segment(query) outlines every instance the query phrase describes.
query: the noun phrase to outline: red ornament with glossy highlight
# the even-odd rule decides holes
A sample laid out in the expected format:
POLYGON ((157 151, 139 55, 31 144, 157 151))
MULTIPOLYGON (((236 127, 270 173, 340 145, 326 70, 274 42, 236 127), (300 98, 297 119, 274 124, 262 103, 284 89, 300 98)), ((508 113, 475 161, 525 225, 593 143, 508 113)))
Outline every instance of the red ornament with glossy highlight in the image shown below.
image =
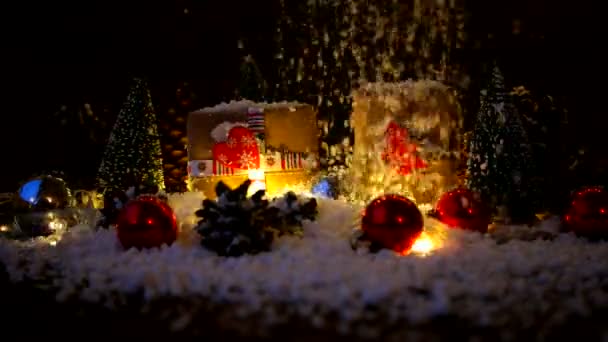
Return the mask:
POLYGON ((608 191, 601 187, 586 187, 574 193, 570 205, 563 218, 563 228, 567 231, 571 231, 580 236, 595 238, 608 238, 608 191))
POLYGON ((389 249, 402 253, 408 252, 416 240, 423 231, 424 224, 422 214, 414 203, 405 197, 397 195, 385 195, 373 200, 365 209, 362 219, 362 228, 369 240, 389 249))
POLYGON ((171 207, 166 203, 153 196, 141 196, 129 202, 128 202, 118 215, 116 227, 119 240, 125 249, 133 247, 138 248, 146 248, 159 247, 163 244, 171 245, 176 239, 178 229, 175 215, 171 207))
POLYGON ((449 191, 442 195, 437 203, 435 211, 437 218, 442 222, 452 228, 459 228, 486 233, 491 220, 491 214, 489 209, 479 198, 478 194, 468 189, 461 188, 449 191))

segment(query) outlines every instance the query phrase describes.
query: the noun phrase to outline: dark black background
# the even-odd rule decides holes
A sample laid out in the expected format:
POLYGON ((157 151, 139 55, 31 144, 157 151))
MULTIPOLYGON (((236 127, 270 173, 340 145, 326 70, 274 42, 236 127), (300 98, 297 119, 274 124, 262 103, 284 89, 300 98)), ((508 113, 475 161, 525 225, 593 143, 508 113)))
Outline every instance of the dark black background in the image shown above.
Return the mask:
MULTIPOLYGON (((48 122, 61 105, 80 105, 90 102, 96 112, 117 113, 126 93, 128 82, 133 75, 146 75, 150 81, 154 99, 173 97, 178 81, 189 80, 196 86, 202 105, 232 98, 241 54, 236 45, 239 38, 244 38, 263 68, 272 67, 271 53, 272 37, 277 0, 219 0, 137 1, 17 1, 1 5, 1 31, 0 53, 2 57, 1 90, 1 151, 2 175, 0 182, 0 191, 13 191, 18 183, 33 173, 63 163, 76 165, 79 159, 96 158, 91 151, 70 149, 69 155, 57 148, 66 144, 80 145, 68 137, 53 135, 48 122)), ((479 39, 486 53, 498 55, 503 60, 507 82, 512 85, 521 84, 563 98, 569 109, 572 120, 571 133, 577 142, 595 151, 598 156, 605 155, 606 99, 604 44, 604 13, 589 3, 539 0, 521 1, 466 1, 473 17, 468 34, 479 39), (515 17, 522 21, 522 34, 512 35, 512 22, 515 17)))

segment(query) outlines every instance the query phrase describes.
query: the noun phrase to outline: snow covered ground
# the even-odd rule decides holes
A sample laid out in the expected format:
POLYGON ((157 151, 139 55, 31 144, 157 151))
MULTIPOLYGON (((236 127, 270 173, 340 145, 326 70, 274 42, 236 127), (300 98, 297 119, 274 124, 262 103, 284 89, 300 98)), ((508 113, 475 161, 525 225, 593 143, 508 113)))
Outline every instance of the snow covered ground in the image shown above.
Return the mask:
POLYGON ((401 256, 388 251, 373 254, 352 250, 349 240, 352 234, 353 220, 361 210, 341 201, 323 199, 319 201, 319 221, 304 224, 305 238, 284 237, 276 241, 273 252, 237 258, 218 257, 200 247, 198 235, 191 229, 195 219, 192 214, 200 205, 201 196, 193 192, 169 197, 181 224, 180 238, 172 246, 142 251, 121 249, 114 230, 96 230, 82 225, 72 228, 54 245, 44 238, 25 242, 0 239, 0 259, 12 280, 53 278, 58 290, 58 300, 78 298, 86 301, 109 302, 118 294, 130 295, 142 292, 147 300, 168 296, 185 297, 200 295, 213 301, 238 303, 243 315, 260 313, 269 324, 283 319, 265 308, 270 304, 285 304, 302 317, 309 317, 314 325, 322 325, 327 313, 338 313, 338 328, 347 332, 350 323, 368 318, 370 307, 378 307, 387 323, 405 320, 415 324, 428 322, 439 316, 450 315, 465 319, 479 326, 499 326, 516 318, 520 326, 532 326, 540 317, 556 324, 572 315, 590 315, 595 309, 608 307, 608 243, 592 243, 568 234, 559 234, 552 240, 524 241, 514 238, 529 230, 556 232, 559 221, 554 218, 546 220, 537 228, 517 227, 496 228, 500 233, 484 235, 446 228, 436 221, 427 218, 426 225, 431 235, 438 237, 440 246, 430 254, 401 256))

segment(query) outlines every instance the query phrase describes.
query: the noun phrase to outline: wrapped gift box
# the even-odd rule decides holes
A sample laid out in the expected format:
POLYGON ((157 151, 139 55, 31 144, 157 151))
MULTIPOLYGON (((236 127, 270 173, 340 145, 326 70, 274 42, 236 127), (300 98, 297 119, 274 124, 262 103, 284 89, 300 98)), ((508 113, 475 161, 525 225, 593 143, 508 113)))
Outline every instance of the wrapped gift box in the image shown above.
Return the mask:
POLYGON ((309 105, 297 103, 260 103, 244 100, 221 104, 214 107, 206 108, 190 113, 188 120, 188 156, 189 160, 188 171, 192 190, 204 192, 206 196, 213 198, 215 185, 221 180, 233 187, 238 185, 251 176, 250 170, 227 166, 226 163, 214 157, 214 146, 222 141, 230 127, 239 126, 246 127, 256 139, 260 162, 259 170, 263 171, 267 190, 271 193, 306 182, 313 177, 318 167, 318 138, 319 134, 315 110, 309 105))
MULTIPOLYGON (((374 179, 374 173, 387 173, 392 167, 378 167, 373 159, 396 158, 407 165, 401 167, 397 180, 403 182, 409 193, 418 203, 432 203, 440 193, 458 184, 459 155, 461 146, 463 123, 461 108, 454 91, 440 82, 432 81, 409 81, 400 83, 368 83, 353 92, 353 109, 351 120, 355 138, 353 160, 360 173, 367 176, 361 178, 374 179), (396 134, 391 127, 396 127, 396 134)), ((386 176, 381 180, 386 182, 386 176)))

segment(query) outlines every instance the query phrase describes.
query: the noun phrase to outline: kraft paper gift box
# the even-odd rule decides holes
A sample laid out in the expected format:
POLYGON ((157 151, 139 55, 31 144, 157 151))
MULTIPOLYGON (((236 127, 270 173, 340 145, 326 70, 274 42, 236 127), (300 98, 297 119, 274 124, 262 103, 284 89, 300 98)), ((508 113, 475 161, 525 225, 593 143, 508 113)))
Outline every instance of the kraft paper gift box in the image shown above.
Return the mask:
MULTIPOLYGON (((353 91, 353 111, 351 115, 351 125, 354 131, 354 153, 353 160, 370 158, 370 151, 378 152, 378 144, 387 144, 390 124, 397 125, 406 138, 409 150, 415 154, 415 158, 422 160, 417 164, 425 166, 419 168, 413 167, 417 176, 408 178, 411 182, 409 188, 418 203, 433 203, 441 192, 457 186, 458 180, 459 154, 461 147, 463 123, 461 109, 454 91, 440 82, 432 81, 408 81, 400 83, 368 83, 353 91), (427 181, 424 187, 416 184, 423 184, 427 181)), ((362 163, 358 167, 365 167, 370 164, 362 163)), ((369 169, 368 175, 378 171, 369 169)))

